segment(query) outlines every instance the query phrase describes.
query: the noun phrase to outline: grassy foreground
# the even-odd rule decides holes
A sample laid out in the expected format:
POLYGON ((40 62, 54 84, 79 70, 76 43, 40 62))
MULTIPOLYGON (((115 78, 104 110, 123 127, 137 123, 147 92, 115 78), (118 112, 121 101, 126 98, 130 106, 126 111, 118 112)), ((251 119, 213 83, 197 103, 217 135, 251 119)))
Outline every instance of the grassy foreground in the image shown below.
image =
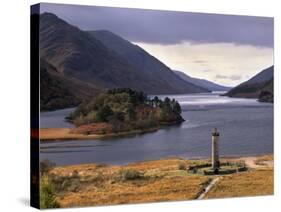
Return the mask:
MULTIPOLYGON (((56 199, 61 207, 69 207, 135 203, 165 201, 188 200, 197 199, 199 194, 204 190, 211 180, 218 176, 208 176, 194 175, 190 174, 185 170, 187 166, 207 162, 202 160, 187 160, 175 158, 176 159, 165 159, 161 160, 140 162, 123 166, 111 166, 99 164, 91 164, 56 167, 49 172, 55 189, 56 199)), ((249 171, 237 174, 221 176, 219 181, 209 191, 204 198, 215 198, 244 196, 267 195, 273 194, 273 168, 261 162, 264 158, 268 163, 268 157, 258 157, 254 159, 259 164, 253 168, 250 167, 249 171)))
POLYGON ((224 176, 223 180, 219 181, 213 188, 206 196, 206 198, 221 198, 234 197, 249 196, 264 195, 268 195, 273 194, 273 172, 272 168, 267 170, 258 170, 246 172, 228 176, 224 176))

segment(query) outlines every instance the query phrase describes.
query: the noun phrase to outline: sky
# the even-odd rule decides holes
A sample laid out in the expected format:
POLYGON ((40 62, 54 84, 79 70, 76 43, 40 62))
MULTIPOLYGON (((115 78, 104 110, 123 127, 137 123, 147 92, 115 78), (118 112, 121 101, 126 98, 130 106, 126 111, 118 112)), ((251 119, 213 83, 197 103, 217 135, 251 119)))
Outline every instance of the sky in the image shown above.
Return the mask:
POLYGON ((262 70, 273 65, 273 18, 269 17, 241 16, 168 11, 103 7, 57 4, 51 4, 43 3, 40 9, 41 13, 46 12, 52 12, 69 23, 78 27, 83 30, 108 30, 120 36, 141 47, 164 63, 172 69, 181 71, 191 76, 210 80, 223 85, 234 86, 239 84, 247 80, 262 70))

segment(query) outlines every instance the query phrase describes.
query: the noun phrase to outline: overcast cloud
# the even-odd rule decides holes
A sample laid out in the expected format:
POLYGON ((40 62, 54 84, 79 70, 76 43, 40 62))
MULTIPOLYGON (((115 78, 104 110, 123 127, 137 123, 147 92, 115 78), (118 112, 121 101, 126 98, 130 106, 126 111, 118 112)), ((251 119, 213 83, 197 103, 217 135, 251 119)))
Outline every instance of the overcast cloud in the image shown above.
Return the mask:
POLYGON ((242 16, 207 14, 198 13, 178 12, 150 10, 102 7, 70 5, 54 4, 42 4, 41 9, 42 12, 48 11, 56 14, 65 20, 85 30, 91 30, 106 29, 118 34, 133 42, 140 42, 164 44, 176 44, 187 40, 200 43, 207 43, 228 42, 240 44, 246 44, 273 47, 273 18, 264 17, 242 16))
POLYGON ((247 80, 262 70, 272 65, 273 63, 273 49, 268 47, 261 47, 249 45, 237 45, 230 43, 206 43, 194 45, 194 44, 187 42, 179 44, 173 44, 167 45, 143 43, 135 43, 152 54, 157 56, 161 61, 165 61, 166 65, 173 68, 173 69, 182 71, 191 76, 210 80, 223 85, 235 86, 247 80))
POLYGON ((134 9, 89 6, 54 4, 43 3, 41 6, 41 13, 46 12, 52 12, 69 23, 76 26, 84 30, 98 30, 102 29, 111 31, 130 41, 138 44, 171 68, 180 70, 192 76, 206 78, 224 84, 231 85, 235 85, 252 76, 252 75, 273 64, 273 18, 267 17, 241 16, 209 14, 165 11, 134 9), (219 78, 215 76, 227 76, 224 78, 219 78))

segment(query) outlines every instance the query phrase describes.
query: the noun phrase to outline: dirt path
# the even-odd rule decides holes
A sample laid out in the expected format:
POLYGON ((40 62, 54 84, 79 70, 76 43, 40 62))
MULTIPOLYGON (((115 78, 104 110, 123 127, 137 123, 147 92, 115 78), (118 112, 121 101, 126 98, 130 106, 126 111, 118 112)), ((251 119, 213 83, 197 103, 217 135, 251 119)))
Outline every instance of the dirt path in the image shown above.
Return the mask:
POLYGON ((265 168, 273 168, 273 163, 272 159, 271 161, 263 161, 257 164, 256 162, 258 159, 258 157, 245 157, 238 159, 241 160, 245 161, 246 166, 250 168, 256 169, 265 168))
POLYGON ((213 179, 212 179, 208 185, 204 188, 202 193, 199 195, 197 199, 204 199, 204 198, 206 195, 210 190, 210 189, 214 187, 217 182, 218 184, 218 181, 223 177, 217 177, 213 179))
MULTIPOLYGON (((242 161, 240 160, 244 161, 247 167, 253 169, 264 169, 273 168, 273 160, 269 160, 261 161, 257 163, 257 162, 259 158, 257 157, 243 157, 236 160, 242 161)), ((222 176, 218 176, 210 181, 203 189, 198 195, 199 196, 195 199, 204 199, 207 194, 222 178, 222 176)))

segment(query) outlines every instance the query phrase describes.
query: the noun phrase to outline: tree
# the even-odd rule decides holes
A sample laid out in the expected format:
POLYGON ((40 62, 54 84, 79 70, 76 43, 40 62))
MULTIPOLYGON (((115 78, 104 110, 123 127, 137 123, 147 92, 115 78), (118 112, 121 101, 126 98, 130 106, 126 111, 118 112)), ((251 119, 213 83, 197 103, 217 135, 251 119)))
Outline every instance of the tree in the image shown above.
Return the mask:
POLYGON ((126 111, 125 120, 128 121, 134 121, 136 118, 136 113, 134 109, 132 108, 134 107, 129 106, 126 111))
POLYGON ((173 107, 173 111, 178 114, 182 114, 180 113, 182 112, 180 104, 176 101, 173 107))
POLYGON ((150 99, 146 94, 140 91, 135 91, 129 88, 117 88, 106 91, 108 93, 101 94, 89 102, 81 104, 68 118, 71 121, 75 123, 75 125, 79 126, 83 124, 90 124, 94 123, 105 122, 112 126, 114 131, 118 132, 123 130, 128 130, 140 128, 145 128, 159 125, 159 122, 170 122, 180 120, 181 107, 175 99, 171 99, 167 97, 162 101, 157 95, 150 99))
POLYGON ((165 97, 164 102, 164 104, 169 105, 170 105, 171 100, 167 97, 165 97))
POLYGON ((154 102, 156 107, 159 106, 159 100, 158 96, 155 96, 153 100, 153 102, 154 102))
POLYGON ((107 105, 105 105, 98 109, 96 116, 98 122, 104 122, 108 121, 108 118, 113 115, 113 112, 111 108, 107 105))

